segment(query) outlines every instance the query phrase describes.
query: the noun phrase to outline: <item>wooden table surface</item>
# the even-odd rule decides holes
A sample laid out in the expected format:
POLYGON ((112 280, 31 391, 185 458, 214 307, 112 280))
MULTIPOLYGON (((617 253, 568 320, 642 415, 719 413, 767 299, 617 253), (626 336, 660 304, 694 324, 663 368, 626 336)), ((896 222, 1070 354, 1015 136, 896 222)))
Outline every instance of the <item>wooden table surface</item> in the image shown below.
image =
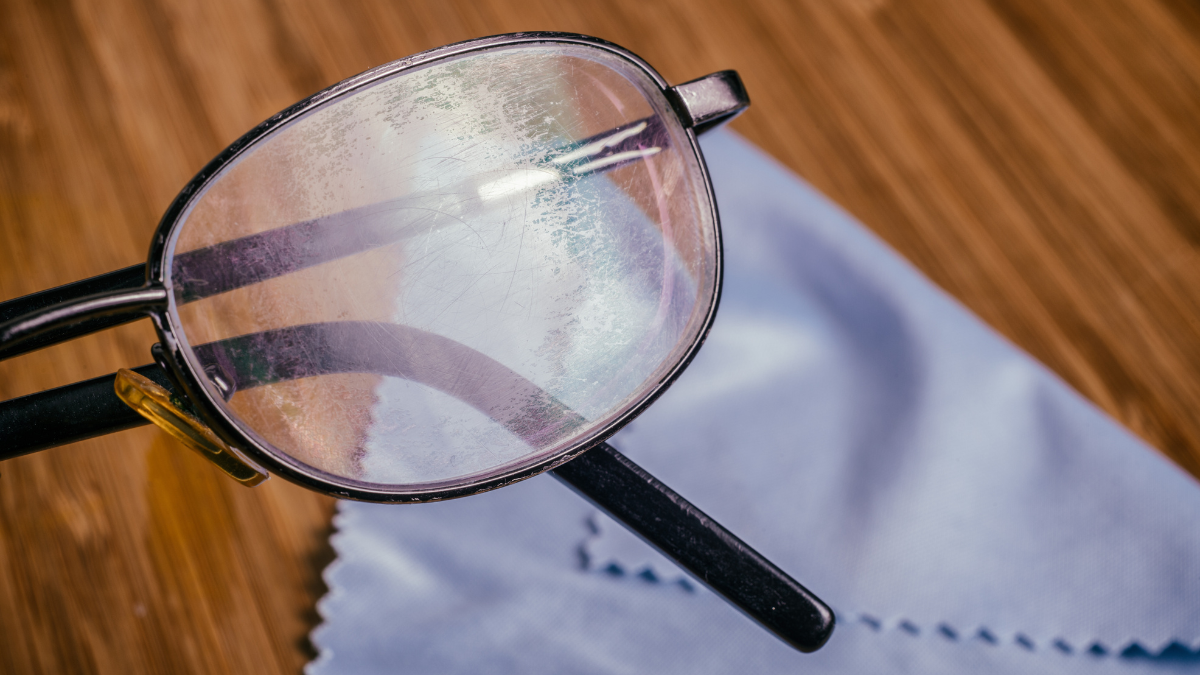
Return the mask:
MULTIPOLYGON (((563 30, 598 35, 635 50, 675 83, 726 67, 740 70, 755 103, 733 126, 849 210, 950 293, 1165 455, 1200 476, 1200 6, 1190 0, 567 0, 109 0, 0 0, 0 300, 143 261, 157 219, 178 190, 213 155, 253 125, 296 100, 362 70, 431 47, 477 36, 523 30, 563 30)), ((154 429, 142 428, 0 464, 0 667, 4 673, 127 672, 297 672, 313 653, 305 635, 316 623, 334 502, 276 479, 255 490, 240 487, 154 429)), ((0 363, 0 400, 148 362, 153 330, 141 322, 0 363)))

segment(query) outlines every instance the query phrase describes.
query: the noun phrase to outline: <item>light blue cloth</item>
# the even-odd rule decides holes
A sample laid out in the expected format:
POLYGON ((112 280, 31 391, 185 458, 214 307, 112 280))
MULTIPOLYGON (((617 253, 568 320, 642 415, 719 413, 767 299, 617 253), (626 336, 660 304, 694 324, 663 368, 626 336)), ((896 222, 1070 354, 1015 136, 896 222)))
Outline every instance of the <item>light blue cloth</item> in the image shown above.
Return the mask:
POLYGON ((810 656, 796 653, 696 583, 548 475, 468 500, 417 506, 340 505, 333 544, 340 558, 325 572, 330 592, 318 605, 325 622, 312 634, 321 656, 307 668, 309 675, 336 673, 1028 673, 1200 671, 1200 492, 1197 484, 963 309, 835 205, 731 132, 715 132, 703 140, 723 217, 727 274, 722 304, 710 340, 673 388, 612 442, 830 603, 840 622, 828 647, 810 656))

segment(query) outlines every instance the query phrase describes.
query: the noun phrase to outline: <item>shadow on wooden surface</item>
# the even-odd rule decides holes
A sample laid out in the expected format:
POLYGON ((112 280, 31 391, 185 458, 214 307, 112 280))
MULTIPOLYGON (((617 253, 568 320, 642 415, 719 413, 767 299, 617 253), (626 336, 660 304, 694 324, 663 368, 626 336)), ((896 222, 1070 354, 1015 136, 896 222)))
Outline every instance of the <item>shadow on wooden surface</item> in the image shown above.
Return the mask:
MULTIPOLYGON (((346 76, 417 51, 466 38, 520 30, 568 30, 601 36, 633 49, 675 82, 727 67, 741 71, 755 104, 734 127, 854 213, 948 291, 1118 419, 1194 474, 1200 474, 1200 124, 1200 8, 1186 0, 766 0, 560 2, 503 0, 173 2, 141 0, 81 3, 0 0, 0 298, 9 298, 141 261, 160 213, 190 176, 229 142, 272 113, 346 76)), ((297 672, 312 655, 305 642, 327 561, 332 501, 276 480, 252 491, 235 484, 151 429, 140 429, 0 464, 0 672, 297 672)), ((145 321, 0 364, 0 399, 148 363, 153 334, 145 321)))

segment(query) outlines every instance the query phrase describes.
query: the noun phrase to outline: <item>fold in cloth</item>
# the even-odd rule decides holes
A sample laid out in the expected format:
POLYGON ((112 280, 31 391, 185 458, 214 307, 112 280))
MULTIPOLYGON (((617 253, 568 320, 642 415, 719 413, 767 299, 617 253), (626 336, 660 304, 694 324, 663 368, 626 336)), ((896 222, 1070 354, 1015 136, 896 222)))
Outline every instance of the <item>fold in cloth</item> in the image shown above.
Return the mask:
POLYGON ((333 544, 340 558, 325 572, 330 591, 318 606, 325 621, 312 635, 320 654, 308 674, 429 671, 456 673, 1097 672, 1200 670, 1200 529, 1200 491, 1194 481, 973 317, 842 211, 732 132, 713 132, 703 142, 724 220, 726 279, 721 308, 706 347, 671 389, 612 443, 826 600, 838 612, 839 625, 827 647, 811 656, 795 653, 548 476, 466 500, 408 507, 342 503, 333 544))

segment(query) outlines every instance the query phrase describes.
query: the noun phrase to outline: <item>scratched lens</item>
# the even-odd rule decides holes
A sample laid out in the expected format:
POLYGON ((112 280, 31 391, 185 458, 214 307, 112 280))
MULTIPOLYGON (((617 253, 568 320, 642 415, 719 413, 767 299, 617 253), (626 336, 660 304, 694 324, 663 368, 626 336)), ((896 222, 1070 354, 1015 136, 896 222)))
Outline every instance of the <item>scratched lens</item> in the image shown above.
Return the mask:
POLYGON ((660 88, 634 64, 599 48, 561 44, 513 46, 454 56, 347 91, 264 135, 212 178, 190 203, 169 242, 173 318, 187 358, 227 417, 282 462, 334 484, 390 491, 421 492, 491 480, 528 469, 601 436, 656 391, 698 340, 713 306, 718 244, 703 171, 660 88))

